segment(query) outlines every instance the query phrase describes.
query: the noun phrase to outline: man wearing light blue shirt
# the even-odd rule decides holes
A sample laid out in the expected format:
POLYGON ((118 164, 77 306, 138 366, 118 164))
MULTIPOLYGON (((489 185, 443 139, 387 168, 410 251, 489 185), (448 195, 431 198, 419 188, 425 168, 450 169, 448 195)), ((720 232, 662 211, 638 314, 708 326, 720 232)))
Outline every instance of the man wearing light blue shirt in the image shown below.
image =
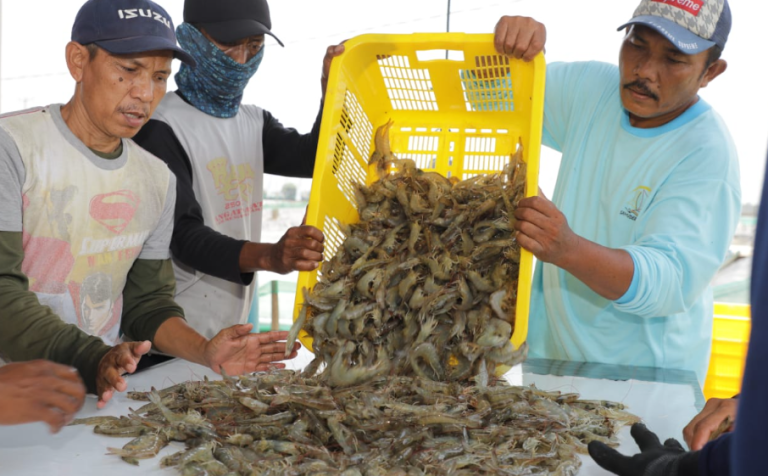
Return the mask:
MULTIPOLYGON (((741 198, 737 153, 724 122, 697 93, 728 67, 720 57, 730 29, 731 17, 727 0, 642 0, 631 21, 619 28, 626 29, 618 66, 594 62, 549 64, 547 72, 543 143, 564 153, 552 202, 542 196, 522 200, 516 214, 519 243, 539 259, 534 277, 528 339, 532 357, 693 370, 703 383, 711 346, 713 303, 710 281, 722 263, 740 215, 741 198)), ((502 17, 496 28, 496 48, 500 53, 529 60, 543 49, 546 33, 543 25, 527 17, 502 17)))

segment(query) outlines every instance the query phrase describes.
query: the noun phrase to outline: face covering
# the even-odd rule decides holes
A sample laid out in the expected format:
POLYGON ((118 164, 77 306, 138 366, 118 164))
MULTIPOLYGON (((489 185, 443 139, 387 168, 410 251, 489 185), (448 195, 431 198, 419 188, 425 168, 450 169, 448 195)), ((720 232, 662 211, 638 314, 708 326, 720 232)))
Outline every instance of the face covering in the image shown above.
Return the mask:
POLYGON ((177 29, 177 38, 179 43, 197 62, 197 67, 193 69, 183 63, 175 77, 175 81, 186 100, 198 109, 212 116, 222 118, 231 118, 238 114, 244 90, 252 76, 256 73, 263 58, 264 48, 254 57, 245 64, 240 64, 229 57, 194 27, 184 22, 177 29))

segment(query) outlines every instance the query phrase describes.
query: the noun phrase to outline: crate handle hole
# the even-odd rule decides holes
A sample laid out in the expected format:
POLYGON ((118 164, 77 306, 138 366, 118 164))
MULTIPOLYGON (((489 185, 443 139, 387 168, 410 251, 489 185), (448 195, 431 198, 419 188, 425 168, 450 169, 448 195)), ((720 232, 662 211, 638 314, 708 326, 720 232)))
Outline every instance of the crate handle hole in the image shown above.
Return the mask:
POLYGON ((445 60, 463 62, 464 60, 464 52, 459 50, 421 50, 416 52, 417 59, 421 62, 440 60, 445 60))

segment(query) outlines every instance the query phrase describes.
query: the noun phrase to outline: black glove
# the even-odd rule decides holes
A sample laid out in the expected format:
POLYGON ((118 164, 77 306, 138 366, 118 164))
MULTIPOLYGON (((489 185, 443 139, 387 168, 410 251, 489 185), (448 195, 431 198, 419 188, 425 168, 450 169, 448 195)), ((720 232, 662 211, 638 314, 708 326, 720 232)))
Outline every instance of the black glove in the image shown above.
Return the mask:
POLYGON ((589 453, 599 466, 620 476, 698 476, 699 452, 687 452, 676 439, 667 439, 663 446, 655 433, 651 432, 643 423, 635 423, 631 429, 631 434, 642 452, 631 457, 625 456, 604 444, 597 441, 590 442, 588 446, 589 453))

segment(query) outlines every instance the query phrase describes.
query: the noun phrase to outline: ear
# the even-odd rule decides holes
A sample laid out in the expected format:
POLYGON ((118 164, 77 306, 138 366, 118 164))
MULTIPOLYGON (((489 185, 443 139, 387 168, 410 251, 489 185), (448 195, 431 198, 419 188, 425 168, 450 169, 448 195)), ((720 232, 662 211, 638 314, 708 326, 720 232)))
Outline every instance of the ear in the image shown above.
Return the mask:
POLYGON ((709 66, 709 67, 703 76, 701 82, 700 87, 704 88, 712 81, 721 74, 726 71, 727 67, 727 63, 724 59, 719 59, 709 66))
POLYGON ((78 83, 82 81, 85 68, 90 61, 90 53, 86 47, 76 42, 69 42, 66 46, 65 54, 66 58, 67 66, 72 77, 78 83))

